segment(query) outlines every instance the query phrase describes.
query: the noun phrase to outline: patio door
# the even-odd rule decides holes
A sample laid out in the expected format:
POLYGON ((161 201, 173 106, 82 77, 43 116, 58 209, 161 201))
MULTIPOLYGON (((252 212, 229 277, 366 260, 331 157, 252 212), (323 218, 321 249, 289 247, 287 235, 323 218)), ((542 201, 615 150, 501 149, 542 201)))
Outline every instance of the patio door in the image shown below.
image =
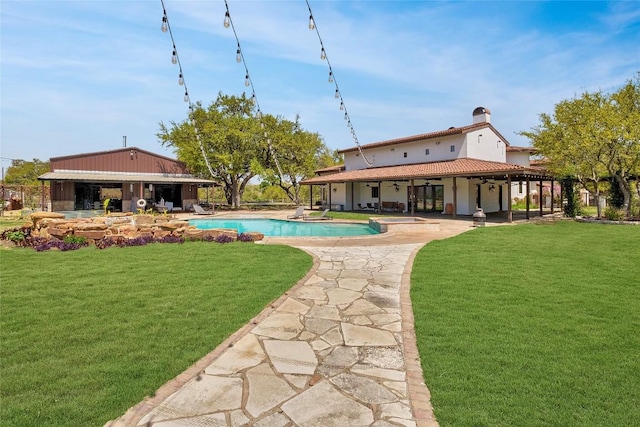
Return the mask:
MULTIPOLYGON (((444 185, 423 185, 414 187, 415 195, 414 210, 417 212, 436 212, 444 210, 444 185)), ((408 188, 408 201, 410 198, 411 189, 408 188)))

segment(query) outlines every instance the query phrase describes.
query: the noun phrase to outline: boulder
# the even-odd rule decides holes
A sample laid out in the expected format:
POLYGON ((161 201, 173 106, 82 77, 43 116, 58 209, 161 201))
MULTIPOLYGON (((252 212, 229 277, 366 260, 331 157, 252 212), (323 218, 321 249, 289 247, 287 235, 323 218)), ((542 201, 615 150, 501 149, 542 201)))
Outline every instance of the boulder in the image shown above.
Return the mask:
POLYGON ((103 230, 76 230, 74 234, 75 236, 82 237, 95 241, 95 240, 99 240, 105 237, 105 231, 103 230))
POLYGON ((246 232, 243 234, 248 235, 249 235, 252 237, 253 241, 260 241, 264 239, 264 234, 259 232, 246 232))

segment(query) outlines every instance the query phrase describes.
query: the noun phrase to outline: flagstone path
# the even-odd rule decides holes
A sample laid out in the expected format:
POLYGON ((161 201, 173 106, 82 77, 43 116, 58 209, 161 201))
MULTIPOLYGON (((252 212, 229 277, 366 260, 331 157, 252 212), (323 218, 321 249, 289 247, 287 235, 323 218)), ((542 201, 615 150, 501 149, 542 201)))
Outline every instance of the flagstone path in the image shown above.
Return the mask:
POLYGON ((176 427, 180 426, 337 427, 438 426, 432 414, 428 391, 424 385, 417 352, 409 297, 408 272, 415 253, 423 243, 377 246, 325 247, 300 247, 316 257, 315 267, 303 280, 251 323, 181 376, 159 390, 157 395, 131 409, 125 416, 106 425, 113 426, 176 427))

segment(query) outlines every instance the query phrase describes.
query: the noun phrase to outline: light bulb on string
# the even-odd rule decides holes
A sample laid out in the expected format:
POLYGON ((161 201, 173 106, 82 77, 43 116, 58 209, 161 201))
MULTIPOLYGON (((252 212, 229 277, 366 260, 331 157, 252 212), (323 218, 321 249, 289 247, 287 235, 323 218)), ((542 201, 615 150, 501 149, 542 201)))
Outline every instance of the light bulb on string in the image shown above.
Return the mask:
POLYGON ((336 89, 335 94, 335 98, 338 99, 340 98, 340 94, 338 89, 336 89))
POLYGON ((322 47, 321 52, 320 58, 321 60, 325 60, 326 58, 326 53, 324 47, 322 47))
POLYGON ((330 70, 329 75, 328 82, 331 83, 334 81, 333 76, 332 70, 331 72, 330 70))
POLYGON ((168 21, 166 16, 163 16, 162 20, 161 29, 162 32, 167 32, 168 28, 168 21))
POLYGON ((246 74, 245 79, 245 86, 248 87, 250 86, 250 81, 249 76, 250 75, 246 74))
POLYGON ((230 16, 228 10, 227 12, 226 10, 224 19, 223 24, 225 28, 229 28, 230 26, 230 16))
POLYGON ((171 60, 172 64, 177 64, 177 53, 175 49, 173 51, 171 60))
POLYGON ((341 102, 340 106, 340 110, 343 111, 344 111, 345 107, 343 102, 341 102))
POLYGON ((242 61, 242 57, 240 47, 238 46, 237 50, 236 54, 237 52, 236 58, 236 62, 240 63, 242 61))
POLYGON ((184 102, 189 102, 189 96, 187 91, 185 89, 184 102))
POLYGON ((344 119, 348 121, 348 115, 346 111, 344 114, 344 119))
POLYGON ((184 85, 184 80, 183 75, 181 72, 179 75, 179 79, 178 82, 180 86, 184 85))
POLYGON ((314 30, 315 28, 315 23, 312 15, 310 15, 309 20, 309 24, 308 26, 310 30, 314 30))

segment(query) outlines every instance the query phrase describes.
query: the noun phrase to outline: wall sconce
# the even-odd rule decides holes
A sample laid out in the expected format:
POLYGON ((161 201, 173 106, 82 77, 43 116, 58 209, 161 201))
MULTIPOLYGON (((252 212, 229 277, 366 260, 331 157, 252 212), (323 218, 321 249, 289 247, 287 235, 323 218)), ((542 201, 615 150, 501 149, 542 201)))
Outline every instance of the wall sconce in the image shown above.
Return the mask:
POLYGON ((332 190, 334 193, 337 192, 337 188, 335 187, 333 187, 332 190))
POLYGON ((490 192, 495 192, 495 186, 494 184, 490 184, 489 189, 490 192))
POLYGON ((484 135, 480 134, 478 136, 478 143, 480 143, 480 138, 484 135))
POLYGON ((148 189, 149 187, 149 191, 153 191, 153 184, 149 184, 148 189))
POLYGON ((130 152, 130 159, 133 160, 134 156, 135 153, 133 149, 131 149, 130 152))
POLYGON ((131 183, 129 187, 131 193, 133 193, 134 189, 134 184, 131 183))

